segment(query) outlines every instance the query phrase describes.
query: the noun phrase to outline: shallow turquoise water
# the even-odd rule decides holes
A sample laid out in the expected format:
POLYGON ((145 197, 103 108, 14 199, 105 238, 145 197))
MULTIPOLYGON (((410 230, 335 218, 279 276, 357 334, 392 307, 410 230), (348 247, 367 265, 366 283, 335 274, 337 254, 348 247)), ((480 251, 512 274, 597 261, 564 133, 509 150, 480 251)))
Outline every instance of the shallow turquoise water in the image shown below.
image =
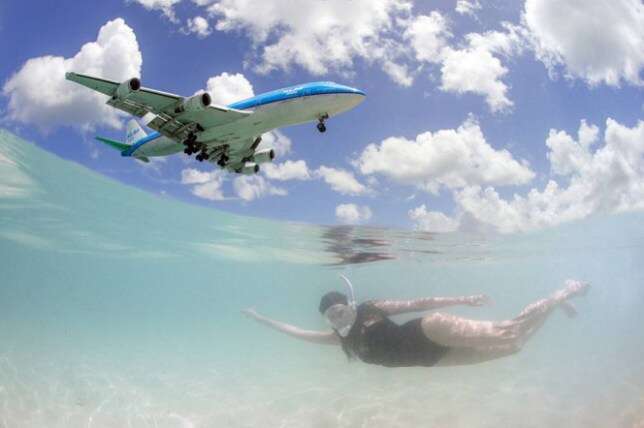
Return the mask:
POLYGON ((373 228, 329 227, 271 222, 195 207, 119 184, 0 131, 0 387, 0 427, 361 427, 636 426, 644 421, 644 215, 632 214, 598 218, 534 234, 495 238, 459 235, 428 235, 373 228), (239 311, 250 306, 269 316, 314 330, 326 327, 316 310, 320 295, 331 289, 341 289, 338 273, 350 275, 360 299, 485 293, 492 297, 495 305, 479 308, 448 308, 449 313, 480 319, 502 319, 514 316, 527 304, 552 292, 570 277, 592 282, 591 292, 575 302, 580 315, 573 321, 556 312, 519 355, 471 367, 387 369, 348 361, 339 349, 299 342, 247 320, 239 311))

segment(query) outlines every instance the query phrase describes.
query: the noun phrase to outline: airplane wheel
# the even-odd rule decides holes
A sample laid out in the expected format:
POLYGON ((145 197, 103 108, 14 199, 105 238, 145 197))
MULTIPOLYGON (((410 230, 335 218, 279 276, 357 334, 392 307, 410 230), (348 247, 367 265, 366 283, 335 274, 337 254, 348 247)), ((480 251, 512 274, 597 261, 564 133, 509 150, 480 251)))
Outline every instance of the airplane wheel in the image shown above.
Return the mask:
POLYGON ((326 127, 324 123, 321 122, 317 124, 317 128, 319 132, 324 133, 326 131, 326 127))
POLYGON ((196 157, 196 159, 200 162, 202 162, 204 160, 201 154, 198 154, 196 157))
POLYGON ((186 148, 182 151, 186 154, 189 155, 193 154, 192 153, 189 148, 186 148))

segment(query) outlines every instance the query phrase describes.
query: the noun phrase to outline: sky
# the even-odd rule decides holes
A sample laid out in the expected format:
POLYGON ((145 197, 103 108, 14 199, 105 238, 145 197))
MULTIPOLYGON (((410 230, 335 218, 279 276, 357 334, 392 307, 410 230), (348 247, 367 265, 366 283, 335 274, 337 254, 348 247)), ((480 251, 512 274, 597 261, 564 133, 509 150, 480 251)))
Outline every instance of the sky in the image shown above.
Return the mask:
POLYGON ((420 229, 433 232, 486 231, 505 234, 538 230, 593 216, 644 210, 644 4, 639 0, 412 1, 402 0, 157 0, 28 2, 7 0, 0 3, 0 125, 49 151, 126 184, 166 197, 238 214, 290 221, 329 224, 359 224, 420 229), (361 89, 368 94, 361 106, 328 120, 326 133, 319 134, 313 123, 280 129, 265 135, 262 144, 274 146, 279 156, 254 177, 231 175, 181 154, 143 164, 93 140, 96 135, 123 140, 128 116, 105 105, 106 97, 65 81, 64 74, 69 70, 120 81, 139 76, 146 87, 188 96, 202 89, 211 92, 215 103, 226 104, 267 91, 309 81, 330 80, 361 89))

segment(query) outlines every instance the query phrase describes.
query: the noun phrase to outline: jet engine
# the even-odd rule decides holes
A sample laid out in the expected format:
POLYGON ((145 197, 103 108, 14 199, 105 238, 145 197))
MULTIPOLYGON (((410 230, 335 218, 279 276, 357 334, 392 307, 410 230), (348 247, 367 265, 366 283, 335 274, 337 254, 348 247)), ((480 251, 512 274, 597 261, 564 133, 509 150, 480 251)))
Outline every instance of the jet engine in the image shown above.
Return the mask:
POLYGON ((140 79, 134 77, 120 84, 117 88, 114 95, 115 98, 122 100, 128 97, 132 92, 136 92, 141 88, 141 84, 140 79))
POLYGON ((187 98, 183 99, 181 105, 176 109, 176 113, 187 112, 189 113, 201 111, 203 110, 211 104, 211 96, 206 92, 187 98))
POLYGON ((253 175, 259 172, 260 167, 259 166, 259 165, 253 162, 249 162, 245 163, 240 172, 245 175, 253 175))
POLYGON ((255 163, 260 164, 272 161, 275 157, 275 153, 273 149, 266 149, 255 152, 252 159, 255 163))

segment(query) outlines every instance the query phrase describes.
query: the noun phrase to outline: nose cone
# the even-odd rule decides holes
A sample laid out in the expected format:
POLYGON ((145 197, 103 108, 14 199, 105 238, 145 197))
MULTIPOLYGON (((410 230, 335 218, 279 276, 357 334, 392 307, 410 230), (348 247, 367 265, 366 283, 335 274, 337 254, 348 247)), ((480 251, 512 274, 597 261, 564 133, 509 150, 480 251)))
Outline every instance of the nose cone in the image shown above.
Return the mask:
POLYGON ((342 92, 348 93, 351 94, 361 95, 363 97, 367 96, 365 92, 359 89, 343 85, 338 85, 338 88, 342 90, 342 92))
POLYGON ((345 109, 351 109, 363 102, 366 96, 365 92, 359 89, 343 85, 336 84, 336 89, 343 94, 344 101, 345 105, 345 109))
POLYGON ((361 90, 349 86, 338 84, 334 82, 317 82, 314 87, 315 94, 324 95, 331 95, 331 97, 326 97, 321 99, 321 102, 326 103, 324 106, 324 110, 329 114, 333 115, 353 108, 364 101, 366 94, 361 90))

